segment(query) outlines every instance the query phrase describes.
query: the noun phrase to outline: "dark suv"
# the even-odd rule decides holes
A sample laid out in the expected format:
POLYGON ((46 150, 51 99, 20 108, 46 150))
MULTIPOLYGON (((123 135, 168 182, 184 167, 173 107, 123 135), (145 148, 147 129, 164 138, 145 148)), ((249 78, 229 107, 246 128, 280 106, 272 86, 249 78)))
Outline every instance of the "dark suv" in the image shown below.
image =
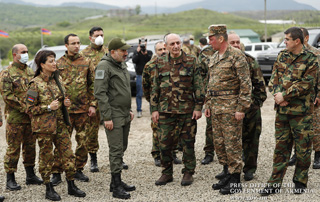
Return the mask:
MULTIPOLYGON (((259 64, 266 82, 270 79, 272 72, 273 65, 276 60, 277 57, 279 52, 287 47, 286 46, 284 43, 284 41, 281 42, 276 49, 269 50, 261 52, 257 57, 257 61, 259 64)), ((318 28, 316 29, 308 29, 309 35, 309 44, 317 48, 319 48, 320 46, 320 29, 318 28)))

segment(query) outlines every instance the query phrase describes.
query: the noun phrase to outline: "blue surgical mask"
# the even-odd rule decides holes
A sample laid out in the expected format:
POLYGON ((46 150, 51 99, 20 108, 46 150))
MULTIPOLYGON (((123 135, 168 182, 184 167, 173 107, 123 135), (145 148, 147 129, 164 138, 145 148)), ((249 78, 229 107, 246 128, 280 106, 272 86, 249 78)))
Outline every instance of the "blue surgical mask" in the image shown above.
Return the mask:
POLYGON ((194 40, 190 40, 190 45, 194 45, 194 40))
POLYGON ((19 60, 22 64, 26 64, 28 61, 29 60, 28 53, 23 53, 25 54, 20 54, 21 58, 19 60))

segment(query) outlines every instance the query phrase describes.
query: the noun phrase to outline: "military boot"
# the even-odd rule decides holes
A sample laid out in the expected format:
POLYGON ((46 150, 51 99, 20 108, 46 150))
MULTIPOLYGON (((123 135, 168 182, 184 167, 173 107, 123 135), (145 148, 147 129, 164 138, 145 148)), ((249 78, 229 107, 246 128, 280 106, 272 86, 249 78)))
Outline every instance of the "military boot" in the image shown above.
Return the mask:
POLYGON ((5 198, 4 196, 0 196, 0 202, 3 202, 5 198))
POLYGON ((52 177, 50 181, 52 182, 53 186, 56 186, 62 182, 61 178, 61 174, 59 173, 54 173, 53 172, 52 177))
POLYGON ((15 181, 15 177, 14 173, 7 173, 7 177, 6 188, 10 190, 10 191, 19 190, 21 189, 21 186, 15 181))
POLYGON ((129 199, 131 197, 129 193, 125 191, 125 190, 122 185, 121 176, 121 174, 119 173, 115 173, 117 174, 112 174, 112 182, 111 182, 113 185, 113 197, 123 199, 129 199))
POLYGON ((213 160, 213 156, 212 156, 208 154, 206 154, 204 158, 201 162, 202 165, 205 165, 211 163, 213 160))
POLYGON ((214 177, 220 180, 224 178, 229 172, 228 171, 228 165, 224 165, 223 167, 223 171, 214 177))
POLYGON ((91 164, 90 171, 93 172, 99 172, 99 170, 97 162, 97 154, 95 153, 89 153, 91 158, 91 164))
POLYGON ((37 184, 39 185, 43 183, 43 179, 42 181, 39 177, 37 177, 34 172, 34 167, 32 166, 27 166, 29 167, 25 167, 26 173, 26 183, 27 185, 32 184, 37 184))
POLYGON ((181 185, 184 186, 188 186, 192 184, 194 180, 192 174, 188 172, 184 172, 183 178, 181 182, 181 185))
POLYGON ((166 185, 168 183, 173 181, 173 177, 172 175, 168 175, 162 174, 160 178, 155 182, 155 185, 159 186, 160 185, 166 185))
POLYGON ((231 174, 227 174, 226 177, 222 178, 224 179, 219 180, 219 182, 215 184, 212 185, 212 187, 214 190, 218 190, 222 188, 227 185, 228 181, 229 182, 231 178, 231 174))
POLYGON ((314 157, 313 169, 320 169, 320 151, 316 151, 314 157))
POLYGON ((240 173, 233 173, 235 174, 231 174, 231 177, 228 183, 222 188, 221 188, 219 192, 224 195, 229 194, 241 193, 242 192, 242 188, 240 180, 240 173))
MULTIPOLYGON (((122 181, 121 180, 121 184, 125 191, 128 192, 136 190, 136 187, 133 185, 129 185, 122 181)), ((114 183, 112 180, 110 184, 110 190, 109 188, 110 192, 113 192, 114 187, 114 183)))
POLYGON ((85 176, 81 170, 77 170, 77 171, 74 176, 75 179, 82 182, 88 182, 89 180, 89 179, 86 175, 85 176))
POLYGON ((68 194, 71 195, 75 196, 76 197, 85 197, 86 195, 86 193, 81 190, 75 185, 74 180, 67 180, 68 188, 68 194))
POLYGON ((122 166, 124 170, 128 170, 129 167, 128 166, 125 162, 122 162, 122 166))
POLYGON ((46 186, 46 191, 45 198, 53 201, 60 201, 61 199, 61 198, 58 193, 54 190, 52 182, 45 184, 46 186))
POLYGON ((289 166, 291 166, 295 165, 296 161, 296 155, 294 152, 294 154, 291 158, 288 163, 289 166))

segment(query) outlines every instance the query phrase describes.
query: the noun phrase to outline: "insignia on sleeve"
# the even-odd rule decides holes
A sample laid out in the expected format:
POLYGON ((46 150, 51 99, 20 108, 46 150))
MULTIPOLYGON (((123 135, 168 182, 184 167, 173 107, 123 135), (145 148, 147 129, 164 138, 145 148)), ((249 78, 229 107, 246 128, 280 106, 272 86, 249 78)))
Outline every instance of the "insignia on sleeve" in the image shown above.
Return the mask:
POLYGON ((28 90, 27 95, 27 102, 31 104, 33 104, 35 100, 38 96, 38 93, 37 92, 32 90, 28 90))
POLYGON ((97 70, 95 75, 95 79, 104 79, 104 75, 105 71, 103 70, 97 70))

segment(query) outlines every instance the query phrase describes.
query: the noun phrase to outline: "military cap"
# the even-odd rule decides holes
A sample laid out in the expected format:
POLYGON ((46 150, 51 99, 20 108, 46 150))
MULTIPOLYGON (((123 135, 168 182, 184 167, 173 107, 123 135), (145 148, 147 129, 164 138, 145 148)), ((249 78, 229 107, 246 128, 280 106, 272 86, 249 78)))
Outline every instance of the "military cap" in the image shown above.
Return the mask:
POLYGON ((127 44, 126 43, 123 39, 119 38, 114 38, 109 42, 108 47, 108 49, 111 50, 118 50, 116 49, 126 50, 130 48, 131 46, 127 44))
POLYGON ((194 36, 192 35, 190 35, 189 38, 190 40, 194 40, 194 36))
POLYGON ((208 29, 209 31, 208 36, 213 36, 219 34, 226 34, 226 25, 224 24, 219 24, 215 25, 210 25, 208 29))

